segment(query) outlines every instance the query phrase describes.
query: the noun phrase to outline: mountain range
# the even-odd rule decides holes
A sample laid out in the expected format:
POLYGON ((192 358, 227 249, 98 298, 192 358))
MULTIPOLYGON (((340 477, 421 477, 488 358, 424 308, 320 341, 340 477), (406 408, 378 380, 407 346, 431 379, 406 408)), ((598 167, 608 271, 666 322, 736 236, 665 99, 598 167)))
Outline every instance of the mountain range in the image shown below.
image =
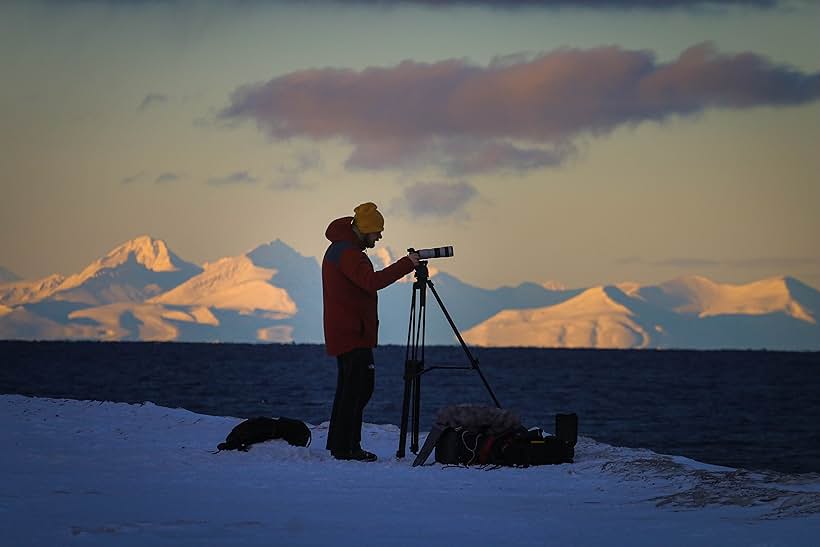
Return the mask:
MULTIPOLYGON (((321 268, 316 258, 304 256, 278 239, 243 254, 198 265, 182 260, 161 240, 143 235, 120 245, 79 272, 66 277, 56 274, 37 280, 24 280, 0 267, 0 339, 174 340, 181 341, 315 343, 323 342, 321 268)), ((820 350, 820 292, 790 276, 776 277, 741 285, 719 283, 700 276, 681 277, 656 285, 623 284, 571 289, 552 283, 524 283, 517 286, 486 289, 472 286, 437 268, 447 264, 430 263, 431 283, 468 344, 482 346, 520 346, 543 347, 820 350)), ((380 292, 380 343, 406 344, 413 279, 411 275, 380 292)), ((457 344, 457 338, 429 290, 425 331, 427 344, 457 344)), ((389 250, 382 247, 370 255, 377 270, 392 261, 389 250)))

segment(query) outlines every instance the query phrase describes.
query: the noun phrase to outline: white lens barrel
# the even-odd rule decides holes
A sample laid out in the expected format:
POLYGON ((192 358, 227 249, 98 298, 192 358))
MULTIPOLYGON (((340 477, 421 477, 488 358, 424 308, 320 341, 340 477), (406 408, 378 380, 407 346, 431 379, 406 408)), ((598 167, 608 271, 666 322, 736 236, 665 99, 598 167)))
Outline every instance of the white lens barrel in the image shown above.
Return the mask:
POLYGON ((433 248, 427 249, 423 249, 416 251, 421 259, 441 258, 446 257, 451 257, 454 255, 452 246, 445 246, 443 247, 433 248))

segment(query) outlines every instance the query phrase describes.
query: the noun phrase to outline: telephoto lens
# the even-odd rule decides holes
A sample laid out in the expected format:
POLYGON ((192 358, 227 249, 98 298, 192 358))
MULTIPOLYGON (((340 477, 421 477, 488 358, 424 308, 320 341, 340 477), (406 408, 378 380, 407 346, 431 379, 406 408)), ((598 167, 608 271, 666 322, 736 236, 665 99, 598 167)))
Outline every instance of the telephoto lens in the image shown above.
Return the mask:
POLYGON ((452 257, 454 253, 453 252, 453 246, 444 246, 442 247, 432 248, 426 249, 422 249, 415 251, 421 259, 441 258, 448 257, 452 257))

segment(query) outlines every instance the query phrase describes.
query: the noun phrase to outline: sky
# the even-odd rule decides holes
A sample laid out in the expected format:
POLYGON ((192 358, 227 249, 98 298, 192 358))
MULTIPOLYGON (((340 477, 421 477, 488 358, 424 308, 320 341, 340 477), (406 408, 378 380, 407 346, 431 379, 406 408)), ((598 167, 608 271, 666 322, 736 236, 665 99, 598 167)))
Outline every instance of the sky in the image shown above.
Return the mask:
POLYGON ((574 288, 623 282, 657 283, 684 275, 703 275, 720 282, 739 283, 786 274, 820 288, 820 153, 820 3, 806 0, 702 0, 342 1, 34 0, 0 4, 0 265, 26 279, 76 272, 117 245, 144 234, 164 240, 182 259, 202 264, 279 238, 302 254, 322 259, 327 224, 365 201, 376 202, 386 219, 382 242, 397 257, 406 249, 453 245, 456 255, 435 265, 468 283, 489 288, 530 281, 574 288))

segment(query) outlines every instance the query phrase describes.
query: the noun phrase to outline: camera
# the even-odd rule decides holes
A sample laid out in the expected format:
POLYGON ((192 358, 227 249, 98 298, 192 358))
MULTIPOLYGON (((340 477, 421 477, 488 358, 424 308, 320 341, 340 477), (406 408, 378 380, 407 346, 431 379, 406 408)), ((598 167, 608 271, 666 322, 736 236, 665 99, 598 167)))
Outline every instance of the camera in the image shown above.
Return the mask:
POLYGON ((434 258, 452 257, 454 255, 452 246, 444 246, 433 248, 416 250, 412 248, 407 249, 409 253, 417 253, 420 259, 424 260, 434 258))

